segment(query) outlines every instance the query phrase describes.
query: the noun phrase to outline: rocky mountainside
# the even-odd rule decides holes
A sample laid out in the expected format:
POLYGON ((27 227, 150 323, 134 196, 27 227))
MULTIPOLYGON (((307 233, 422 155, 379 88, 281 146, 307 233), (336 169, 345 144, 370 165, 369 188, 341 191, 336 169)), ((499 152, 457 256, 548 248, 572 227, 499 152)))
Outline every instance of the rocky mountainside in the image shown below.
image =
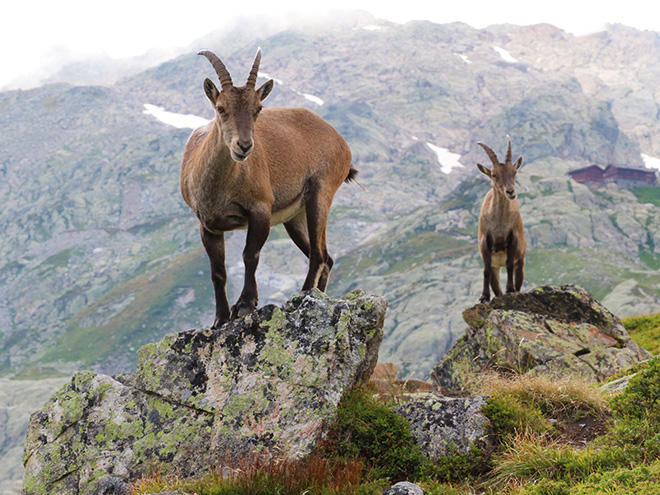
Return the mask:
MULTIPOLYGON (((336 297, 358 287, 384 295, 390 304, 380 359, 398 363, 406 375, 424 377, 464 331, 460 313, 479 299, 482 268, 475 244, 478 207, 489 186, 473 165, 486 158, 475 142, 483 141, 502 154, 506 133, 512 137, 514 153, 526 157, 519 176, 520 202, 529 245, 526 290, 536 285, 574 283, 587 289, 619 316, 660 311, 660 205, 658 189, 609 186, 594 190, 570 181, 565 172, 591 164, 641 166, 651 157, 660 157, 658 107, 660 55, 659 35, 618 26, 590 36, 575 37, 551 26, 494 26, 479 31, 461 23, 441 25, 418 21, 396 26, 361 14, 301 29, 242 30, 210 34, 197 44, 218 52, 237 81, 246 76, 257 45, 263 47, 262 76, 275 78, 278 83, 265 105, 306 106, 322 115, 344 134, 351 147, 364 189, 343 185, 335 199, 328 232, 329 245, 336 262, 328 292, 336 297)), ((213 73, 209 63, 192 52, 108 86, 82 86, 60 83, 29 90, 0 92, 0 194, 2 198, 0 255, 0 375, 24 378, 65 375, 86 367, 106 374, 130 370, 137 362, 137 349, 172 330, 210 325, 213 305, 207 262, 199 240, 196 221, 178 193, 179 164, 189 129, 172 127, 145 113, 144 104, 158 105, 168 111, 211 118, 212 113, 200 84, 213 73)), ((274 229, 262 254, 258 274, 262 304, 280 303, 300 289, 307 264, 280 227, 274 229)), ((229 235, 230 300, 242 282, 241 254, 244 232, 229 235)))

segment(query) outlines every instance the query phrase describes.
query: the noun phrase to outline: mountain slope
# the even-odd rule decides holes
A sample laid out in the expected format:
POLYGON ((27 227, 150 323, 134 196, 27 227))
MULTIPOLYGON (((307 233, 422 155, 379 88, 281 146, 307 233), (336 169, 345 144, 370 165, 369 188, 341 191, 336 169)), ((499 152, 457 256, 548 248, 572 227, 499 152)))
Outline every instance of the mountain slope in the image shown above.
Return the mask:
MULTIPOLYGON (((483 141, 503 154, 506 133, 512 136, 514 154, 523 154, 526 162, 519 175, 520 204, 529 246, 526 288, 545 283, 576 283, 591 291, 619 316, 660 310, 660 206, 614 184, 595 191, 571 181, 565 172, 591 164, 643 166, 642 154, 660 157, 660 143, 656 143, 660 51, 657 34, 616 26, 603 33, 577 38, 550 26, 495 26, 479 31, 461 23, 442 25, 422 22, 394 25, 361 15, 321 27, 273 31, 258 37, 251 32, 214 33, 199 42, 221 56, 237 82, 246 77, 257 44, 264 50, 261 73, 279 81, 265 105, 307 106, 331 122, 349 141, 364 189, 344 185, 336 196, 328 231, 329 246, 336 262, 328 292, 337 296, 357 286, 383 294, 390 302, 381 359, 399 362, 406 374, 424 376, 465 329, 459 313, 479 298, 482 266, 476 248, 476 226, 481 199, 490 186, 474 165, 487 159, 475 142, 483 141), (438 147, 459 155, 462 166, 438 162, 438 147)), ((2 199, 0 253, 0 374, 26 376, 65 374, 85 366, 109 374, 133 369, 139 346, 172 331, 210 324, 213 310, 211 283, 195 220, 178 193, 179 163, 189 129, 175 129, 144 113, 145 102, 171 111, 211 118, 212 112, 200 86, 204 78, 214 75, 209 63, 191 53, 108 86, 49 85, 31 90, 1 93, 0 192, 2 199)), ((258 274, 261 304, 281 302, 301 287, 307 262, 279 227, 273 230, 262 254, 258 274)), ((244 232, 228 235, 229 299, 242 284, 241 254, 244 232)))

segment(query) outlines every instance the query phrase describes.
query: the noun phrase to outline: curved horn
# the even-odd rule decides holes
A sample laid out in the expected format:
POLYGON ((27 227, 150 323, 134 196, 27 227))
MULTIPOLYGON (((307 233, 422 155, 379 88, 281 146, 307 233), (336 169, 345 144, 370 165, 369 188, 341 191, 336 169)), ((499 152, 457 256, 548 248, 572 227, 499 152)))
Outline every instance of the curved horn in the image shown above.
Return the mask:
POLYGON ((221 60, 213 53, 207 50, 198 51, 198 55, 203 55, 210 61, 218 76, 223 90, 229 87, 233 86, 230 74, 221 60))
POLYGON ((499 165, 499 160, 498 160, 496 155, 493 150, 483 143, 481 142, 476 143, 481 146, 484 150, 490 159, 494 166, 495 165, 499 165))
POLYGON ((512 157, 511 146, 511 140, 509 135, 506 135, 508 144, 507 149, 505 160, 506 165, 507 164, 511 164, 512 157))
POLYGON ((254 89, 256 85, 259 66, 261 58, 262 53, 261 48, 258 48, 253 64, 253 65, 247 80, 246 87, 254 89))

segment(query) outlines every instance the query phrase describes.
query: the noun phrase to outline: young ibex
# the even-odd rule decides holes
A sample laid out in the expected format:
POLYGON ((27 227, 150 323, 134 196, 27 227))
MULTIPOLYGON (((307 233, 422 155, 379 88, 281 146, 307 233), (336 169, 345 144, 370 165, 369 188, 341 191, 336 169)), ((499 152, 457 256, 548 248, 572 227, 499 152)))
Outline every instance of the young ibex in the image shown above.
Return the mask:
POLYGON ((357 172, 352 166, 352 156, 347 143, 333 127, 314 113, 304 108, 278 108, 262 109, 262 102, 273 89, 273 79, 255 89, 261 54, 258 50, 245 87, 234 86, 227 68, 216 55, 208 51, 200 51, 212 64, 220 80, 221 91, 207 78, 203 83, 204 90, 216 113, 214 121, 193 131, 185 147, 182 163, 181 182, 182 196, 199 220, 202 242, 210 259, 211 276, 215 291, 216 311, 213 328, 218 328, 230 319, 250 313, 258 304, 256 272, 260 252, 269 234, 270 226, 282 223, 294 243, 309 259, 309 268, 302 290, 317 288, 325 290, 333 263, 326 246, 326 227, 329 210, 335 193, 343 182, 353 180, 357 172), (244 287, 237 302, 230 310, 227 298, 224 232, 236 229, 247 229, 246 244, 243 253, 245 268, 244 287))
POLYGON ((489 169, 478 163, 477 168, 492 180, 492 188, 487 194, 481 207, 478 231, 478 242, 481 256, 484 263, 484 277, 482 294, 479 301, 483 303, 490 301, 490 285, 496 297, 502 294, 500 286, 500 269, 505 266, 507 270, 506 293, 519 292, 523 284, 526 247, 522 221, 516 197, 515 184, 516 174, 523 162, 522 155, 512 164, 511 141, 507 135, 508 146, 504 163, 500 163, 492 149, 480 142, 478 143, 484 150, 494 166, 489 169))

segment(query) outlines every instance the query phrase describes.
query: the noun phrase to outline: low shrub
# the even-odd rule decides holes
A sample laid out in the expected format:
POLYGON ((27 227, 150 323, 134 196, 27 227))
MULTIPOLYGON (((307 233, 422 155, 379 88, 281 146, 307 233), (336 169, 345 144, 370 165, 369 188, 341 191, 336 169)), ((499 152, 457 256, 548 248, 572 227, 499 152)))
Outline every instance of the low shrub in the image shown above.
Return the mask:
POLYGON ((402 416, 398 414, 389 406, 382 403, 365 389, 357 388, 345 397, 339 405, 336 422, 331 427, 326 439, 320 447, 320 455, 330 459, 345 459, 356 458, 362 460, 369 471, 365 479, 372 480, 382 478, 388 479, 393 482, 418 479, 428 476, 432 466, 430 460, 424 455, 411 433, 409 422, 402 416))
POLYGON ((540 410, 532 408, 525 404, 516 396, 510 393, 497 392, 487 400, 487 404, 482 409, 482 411, 490 421, 492 433, 498 437, 500 441, 504 441, 512 435, 526 431, 531 431, 538 434, 542 434, 550 431, 552 427, 543 416, 540 410))

